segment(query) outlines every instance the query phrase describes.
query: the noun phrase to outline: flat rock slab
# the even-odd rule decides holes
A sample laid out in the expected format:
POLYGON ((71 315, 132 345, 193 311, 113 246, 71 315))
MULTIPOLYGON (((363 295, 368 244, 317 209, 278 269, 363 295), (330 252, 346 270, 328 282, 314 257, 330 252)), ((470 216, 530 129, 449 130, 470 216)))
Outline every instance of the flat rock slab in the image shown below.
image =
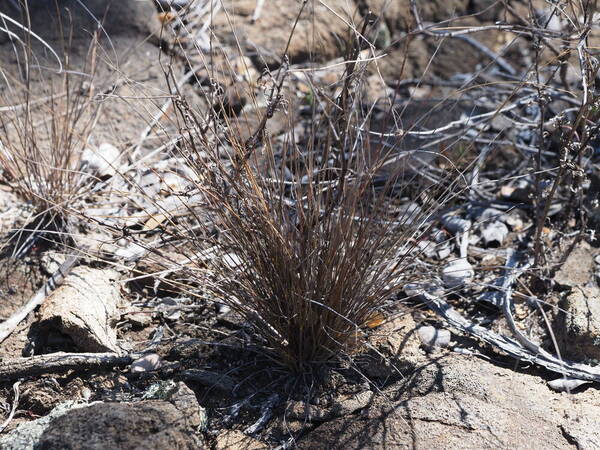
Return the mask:
POLYGON ((600 411, 600 393, 595 389, 588 389, 577 394, 555 393, 539 377, 496 366, 480 359, 453 354, 440 358, 436 358, 393 386, 393 395, 379 397, 362 412, 333 420, 318 427, 299 442, 298 448, 389 449, 429 448, 442 449, 571 449, 575 448, 590 449, 600 448, 600 432, 596 426, 600 411))
POLYGON ((86 267, 79 267, 74 269, 61 285, 47 298, 41 308, 38 326, 42 339, 54 330, 70 337, 75 345, 82 351, 91 352, 118 352, 119 348, 114 324, 118 314, 118 307, 121 303, 122 299, 116 282, 117 274, 110 270, 93 269, 86 267))
POLYGON ((129 450, 140 449, 177 449, 181 450, 202 448, 199 444, 194 430, 186 420, 185 414, 169 402, 152 400, 133 403, 104 403, 94 404, 86 408, 72 410, 52 421, 39 440, 36 449, 104 450, 109 449, 129 450))

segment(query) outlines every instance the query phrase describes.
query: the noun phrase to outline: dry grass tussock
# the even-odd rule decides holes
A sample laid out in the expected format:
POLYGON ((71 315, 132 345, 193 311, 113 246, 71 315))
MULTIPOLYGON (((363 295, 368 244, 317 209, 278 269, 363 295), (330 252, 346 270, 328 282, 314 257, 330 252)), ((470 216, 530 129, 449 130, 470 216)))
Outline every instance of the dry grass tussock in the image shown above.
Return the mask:
POLYGON ((31 205, 31 215, 24 228, 12 233, 5 246, 13 256, 20 256, 27 252, 38 238, 51 242, 67 241, 69 233, 67 224, 69 211, 90 187, 93 180, 84 170, 81 158, 100 114, 101 105, 94 97, 93 88, 94 84, 97 41, 92 40, 84 67, 72 68, 69 61, 70 37, 63 35, 64 57, 54 53, 56 67, 46 67, 47 60, 39 61, 33 49, 32 36, 25 27, 23 39, 15 36, 23 45, 22 60, 18 71, 9 72, 4 70, 0 73, 0 101, 3 105, 0 117, 0 160, 2 181, 9 183, 22 200, 31 205))
POLYGON ((450 199, 460 177, 451 169, 435 182, 425 180, 400 159, 391 165, 395 153, 370 134, 371 112, 362 95, 366 62, 358 62, 360 51, 372 45, 363 37, 367 22, 358 29, 349 30, 346 70, 339 82, 339 93, 332 95, 316 92, 313 107, 301 115, 291 106, 293 94, 284 88, 288 67, 284 64, 278 71, 268 74, 267 106, 261 121, 249 138, 242 138, 237 123, 219 114, 226 107, 219 103, 208 116, 194 110, 177 90, 174 102, 181 140, 176 151, 196 174, 195 189, 202 198, 202 207, 212 218, 207 225, 194 230, 182 230, 181 235, 188 235, 187 244, 178 249, 193 260, 203 261, 191 275, 207 297, 230 306, 244 318, 264 341, 269 355, 294 372, 304 372, 318 365, 352 353, 363 344, 363 329, 408 281, 416 278, 416 246, 420 237, 427 232, 427 221, 450 199), (271 138, 265 129, 268 122, 276 111, 286 113, 287 131, 282 138, 271 138), (394 200, 411 193, 430 206, 420 209, 397 211, 394 200), (218 258, 197 257, 216 251, 218 258))

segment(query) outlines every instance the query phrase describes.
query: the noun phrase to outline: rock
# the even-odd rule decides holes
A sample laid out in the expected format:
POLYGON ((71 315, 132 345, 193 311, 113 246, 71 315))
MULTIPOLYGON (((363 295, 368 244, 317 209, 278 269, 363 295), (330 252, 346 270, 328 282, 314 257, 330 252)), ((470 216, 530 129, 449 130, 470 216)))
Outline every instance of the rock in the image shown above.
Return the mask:
POLYGON ((442 224, 449 232, 453 234, 462 233, 467 231, 471 228, 472 224, 470 220, 463 219, 457 216, 448 214, 443 216, 441 220, 442 224))
POLYGON ((492 245, 500 246, 504 241, 508 235, 509 231, 507 226, 503 222, 497 221, 489 223, 485 223, 481 225, 481 233, 484 241, 486 245, 492 245))
POLYGON ((118 306, 122 301, 120 293, 115 284, 117 273, 110 270, 100 269, 94 269, 87 267, 76 267, 65 280, 46 300, 40 309, 40 318, 36 325, 39 330, 41 339, 47 341, 50 332, 54 330, 70 337, 79 350, 91 352, 119 352, 116 335, 115 320, 118 315, 118 306))
POLYGON ((214 17, 212 27, 218 37, 228 44, 235 45, 236 41, 232 36, 232 25, 238 41, 253 58, 255 65, 260 68, 267 66, 271 68, 278 67, 285 51, 292 65, 309 60, 319 62, 328 61, 342 55, 344 50, 343 43, 348 35, 346 20, 351 22, 354 9, 346 0, 328 0, 327 5, 315 3, 303 9, 286 52, 286 47, 293 27, 302 5, 293 0, 282 0, 277 3, 277 8, 264 8, 259 19, 253 23, 252 18, 256 5, 254 0, 231 1, 223 2, 227 14, 222 12, 214 17))
POLYGON ((285 414, 286 418, 298 420, 305 420, 311 422, 322 422, 349 415, 360 409, 367 407, 373 401, 374 393, 368 390, 357 394, 346 396, 341 396, 335 399, 329 407, 324 407, 308 404, 302 401, 288 401, 286 404, 286 410, 285 414))
POLYGON ((186 422, 198 432, 204 431, 206 427, 208 419, 206 410, 199 405, 195 394, 184 382, 178 382, 176 390, 171 395, 169 400, 175 407, 186 415, 186 422))
POLYGON ((119 149, 108 143, 103 143, 96 149, 86 148, 83 152, 81 157, 82 169, 102 178, 113 176, 119 170, 121 153, 119 149))
POLYGON ((569 287, 585 286, 593 279, 595 268, 594 258, 589 244, 584 241, 577 245, 555 276, 554 281, 561 285, 569 287))
POLYGON ((257 450, 266 449, 270 447, 251 437, 246 435, 242 432, 237 430, 227 430, 217 434, 214 450, 257 450))
POLYGON ((571 392, 582 385, 591 383, 591 381, 571 378, 559 378, 548 382, 548 386, 552 389, 558 392, 571 392))
POLYGON ((186 414, 186 420, 189 425, 198 431, 204 431, 208 420, 206 410, 198 404, 195 394, 184 382, 175 382, 171 380, 165 381, 159 381, 150 385, 144 393, 141 399, 148 400, 162 400, 169 401, 175 405, 180 411, 186 414))
POLYGON ((152 318, 150 312, 138 311, 133 311, 128 314, 127 317, 128 322, 135 328, 140 329, 146 328, 148 326, 152 323, 152 318))
POLYGON ((472 280, 474 276, 474 271, 472 265, 468 262, 466 258, 459 258, 448 263, 444 268, 442 272, 442 276, 444 283, 447 288, 455 288, 460 287, 472 280))
POLYGON ((368 376, 385 378, 391 375, 397 374, 398 370, 417 365, 423 358, 423 353, 420 349, 420 343, 416 333, 417 325, 410 314, 403 314, 390 319, 374 330, 368 338, 368 351, 358 357, 356 361, 361 371, 365 372, 368 376))
MULTIPOLYGON (((34 30, 41 29, 45 19, 46 26, 42 35, 45 40, 60 39, 60 31, 57 26, 49 25, 49 22, 57 21, 56 12, 58 6, 62 17, 63 27, 68 28, 73 32, 72 38, 77 39, 87 35, 100 24, 107 36, 113 38, 121 34, 130 34, 134 31, 149 34, 159 35, 161 28, 156 9, 151 0, 87 0, 80 3, 76 1, 59 2, 56 7, 53 1, 41 1, 31 2, 30 11, 34 30)), ((9 11, 15 18, 15 10, 9 11)), ((16 12, 18 19, 20 13, 16 12)), ((66 32, 65 28, 62 33, 66 32)))
POLYGON ((227 375, 226 374, 199 369, 189 369, 181 372, 180 374, 185 380, 196 382, 212 389, 217 389, 226 392, 231 392, 237 384, 234 379, 227 375))
POLYGON ((0 448, 4 450, 33 450, 41 437, 52 421, 75 409, 88 407, 88 404, 79 404, 69 401, 58 405, 48 414, 38 419, 20 424, 19 426, 9 433, 0 437, 0 448))
POLYGON ((62 264, 66 261, 67 257, 64 252, 51 251, 51 250, 43 253, 40 259, 40 265, 46 274, 50 276, 54 275, 59 269, 62 264))
POLYGON ((151 353, 135 360, 130 367, 130 371, 133 373, 137 373, 154 371, 161 367, 162 363, 161 359, 159 355, 154 353, 151 353))
POLYGON ((443 329, 437 329, 432 326, 422 326, 417 329, 418 336, 425 347, 429 349, 432 349, 436 347, 446 347, 450 344, 451 338, 450 331, 443 329))
POLYGON ((189 425, 186 419, 186 412, 181 411, 172 404, 164 401, 145 400, 134 403, 98 403, 85 408, 72 410, 53 420, 40 437, 36 449, 80 449, 93 450, 116 449, 122 450, 135 449, 193 449, 202 448, 194 428, 189 425))
POLYGON ((558 305, 561 309, 556 319, 556 332, 562 356, 568 359, 585 360, 593 359, 600 360, 600 290, 596 288, 581 288, 577 287, 558 305))
POLYGON ((380 450, 393 448, 406 449, 557 449, 600 449, 600 430, 597 425, 600 394, 596 389, 588 389, 575 397, 551 391, 539 376, 514 371, 477 358, 453 354, 442 357, 432 358, 411 374, 407 374, 394 387, 394 401, 387 395, 377 396, 369 406, 358 414, 333 420, 323 424, 301 437, 297 443, 298 449, 332 448, 348 450, 369 449, 380 450))
POLYGON ((422 209, 418 204, 414 202, 410 202, 399 206, 397 211, 398 219, 402 224, 408 226, 416 224, 422 220, 423 220, 424 213, 422 209))
MULTIPOLYGON (((397 0, 393 1, 385 0, 359 0, 357 2, 363 11, 369 10, 382 18, 386 23, 393 34, 399 31, 408 31, 412 29, 414 23, 414 19, 410 7, 410 0, 397 0)), ((426 2, 417 2, 419 13, 423 21, 437 22, 450 19, 466 12, 469 0, 430 0, 426 2)))
MULTIPOLYGON (((158 18, 157 11, 151 0, 124 0, 86 0, 85 5, 88 11, 101 21, 108 35, 112 37, 118 34, 125 33, 129 33, 133 30, 149 35, 161 36, 162 26, 158 18)), ((174 0, 174 2, 179 2, 182 0, 174 0)))

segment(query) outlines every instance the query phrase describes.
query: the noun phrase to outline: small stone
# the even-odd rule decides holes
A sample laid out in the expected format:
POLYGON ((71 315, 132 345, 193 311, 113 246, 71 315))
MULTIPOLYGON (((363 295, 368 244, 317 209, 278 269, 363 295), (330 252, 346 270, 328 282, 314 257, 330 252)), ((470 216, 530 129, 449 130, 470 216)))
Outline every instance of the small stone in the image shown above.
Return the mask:
POLYGON ((524 224, 523 220, 518 213, 514 213, 510 214, 507 214, 506 220, 506 224, 511 227, 512 230, 516 231, 520 231, 524 228, 524 224))
POLYGON ((148 313, 143 312, 133 312, 127 316, 127 320, 136 328, 144 328, 150 325, 152 321, 152 316, 148 313))
POLYGON ((484 241, 486 245, 494 244, 498 246, 502 244, 508 235, 509 231, 506 225, 498 220, 493 222, 483 224, 481 232, 484 241))
POLYGON ((484 222, 501 221, 506 221, 506 215, 504 212, 494 208, 478 208, 476 213, 478 221, 482 223, 484 222))
POLYGON ((52 251, 47 251, 42 254, 40 260, 40 264, 43 270, 50 276, 56 273, 59 269, 62 264, 66 261, 67 257, 64 253, 52 251))
POLYGON ((442 273, 442 277, 445 285, 448 288, 454 288, 462 286, 472 280, 474 276, 474 271, 472 265, 468 262, 466 258, 460 258, 450 262, 450 263, 445 266, 442 273))
POLYGON ((471 228, 472 224, 470 220, 467 220, 457 216, 451 215, 446 215, 442 217, 442 224, 449 232, 453 234, 462 233, 467 231, 471 228))
POLYGON ((423 213, 421 207, 416 203, 412 202, 400 206, 397 213, 398 219, 400 222, 406 225, 410 225, 418 223, 418 221, 422 219, 423 213))
POLYGON ((571 392, 577 388, 585 384, 592 383, 588 380, 575 379, 566 377, 568 378, 561 378, 553 380, 548 382, 549 387, 554 390, 558 392, 571 392))
POLYGON ((437 347, 441 348, 446 347, 450 344, 451 338, 451 334, 448 330, 442 329, 437 329, 432 326, 425 326, 418 328, 417 333, 423 344, 426 348, 431 349, 437 347))
POLYGON ((81 390, 81 397, 85 402, 89 401, 92 396, 92 392, 89 388, 85 387, 81 390))
POLYGON ((81 162, 84 170, 86 170, 102 178, 113 176, 119 170, 121 153, 120 150, 111 144, 107 143, 102 143, 97 150, 93 150, 87 147, 83 152, 81 158, 81 162))
POLYGON ((133 373, 147 372, 154 371, 161 367, 162 363, 161 359, 159 355, 154 353, 151 353, 140 358, 134 361, 131 365, 130 371, 133 373))

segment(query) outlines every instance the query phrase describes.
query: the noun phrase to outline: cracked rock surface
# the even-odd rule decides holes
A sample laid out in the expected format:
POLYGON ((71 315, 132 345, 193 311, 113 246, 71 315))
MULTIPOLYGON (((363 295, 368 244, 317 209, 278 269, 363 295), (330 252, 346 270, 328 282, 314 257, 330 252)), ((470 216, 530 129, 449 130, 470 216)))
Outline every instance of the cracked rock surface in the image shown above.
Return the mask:
POLYGON ((357 414, 339 418, 321 425, 300 442, 299 448, 387 449, 392 448, 494 449, 501 448, 591 449, 600 447, 600 431, 596 426, 600 401, 600 393, 591 388, 577 394, 577 400, 574 404, 572 395, 554 392, 542 381, 534 376, 492 365, 478 358, 451 354, 446 357, 431 359, 394 388, 387 391, 388 398, 379 397, 367 408, 357 414))

